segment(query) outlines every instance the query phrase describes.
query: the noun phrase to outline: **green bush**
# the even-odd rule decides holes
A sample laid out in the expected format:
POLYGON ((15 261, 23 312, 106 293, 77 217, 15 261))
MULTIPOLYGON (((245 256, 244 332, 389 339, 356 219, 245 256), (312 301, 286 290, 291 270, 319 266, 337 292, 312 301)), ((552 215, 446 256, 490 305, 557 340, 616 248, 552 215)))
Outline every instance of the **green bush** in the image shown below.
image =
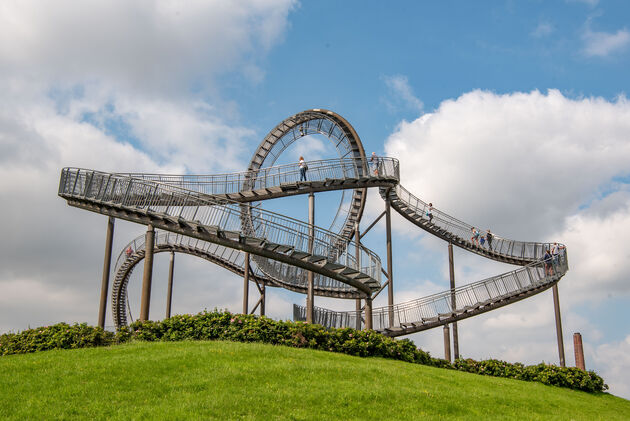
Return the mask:
POLYGON ((590 392, 600 392, 608 389, 602 378, 592 371, 586 371, 572 367, 563 368, 558 366, 541 363, 537 365, 529 366, 525 366, 520 363, 510 363, 494 359, 482 361, 477 361, 470 359, 459 359, 454 362, 453 367, 458 370, 477 374, 510 378, 528 381, 536 381, 544 384, 568 388, 590 392))
POLYGON ((105 331, 101 328, 89 326, 85 323, 81 324, 75 324, 71 326, 65 323, 60 323, 55 325, 26 330, 19 333, 9 333, 0 335, 0 355, 20 354, 53 349, 69 349, 108 345, 112 344, 115 339, 114 333, 105 331))
POLYGON ((471 359, 458 359, 452 364, 445 360, 432 358, 429 353, 416 348, 409 339, 395 340, 373 331, 357 330, 350 328, 328 329, 318 325, 301 322, 277 321, 264 317, 236 314, 216 310, 211 312, 206 311, 193 315, 177 315, 159 322, 149 321, 132 323, 129 327, 122 327, 116 334, 83 324, 70 325, 63 323, 0 336, 0 355, 18 354, 53 349, 68 349, 109 345, 133 340, 152 341, 209 340, 225 340, 243 342, 257 342, 303 348, 308 348, 363 357, 380 357, 485 375, 540 382, 544 384, 592 392, 600 392, 608 389, 602 378, 592 371, 585 371, 575 368, 563 368, 542 363, 532 366, 495 360, 476 361, 471 359))

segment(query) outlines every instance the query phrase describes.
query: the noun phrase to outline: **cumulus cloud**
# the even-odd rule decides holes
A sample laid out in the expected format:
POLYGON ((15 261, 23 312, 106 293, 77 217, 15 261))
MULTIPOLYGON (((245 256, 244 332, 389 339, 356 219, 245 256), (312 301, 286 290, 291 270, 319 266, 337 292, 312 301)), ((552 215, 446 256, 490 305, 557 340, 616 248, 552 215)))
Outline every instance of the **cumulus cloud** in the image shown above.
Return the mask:
POLYGON ((603 344, 595 347, 585 345, 585 362, 588 370, 589 359, 592 359, 595 365, 602 368, 600 373, 604 378, 614 394, 630 399, 630 386, 627 381, 627 373, 630 372, 630 334, 621 341, 603 344))
POLYGON ((614 33, 600 32, 593 31, 588 27, 581 37, 584 43, 583 52, 586 56, 590 56, 605 57, 617 52, 624 50, 630 45, 630 32, 626 29, 621 29, 614 33))
POLYGON ((3 58, 3 69, 9 69, 10 73, 17 71, 36 79, 57 80, 71 80, 77 82, 104 80, 125 91, 172 92, 190 88, 189 84, 211 83, 216 75, 246 64, 249 72, 283 33, 293 0, 245 1, 241 2, 197 1, 183 3, 167 0, 133 3, 121 0, 91 2, 87 3, 64 0, 53 4, 33 1, 3 3, 0 15, 0 54, 3 58))
MULTIPOLYGON (((71 208, 56 195, 61 167, 72 166, 112 171, 220 173, 244 168, 251 149, 245 145, 259 140, 252 129, 238 125, 238 107, 223 98, 214 80, 223 73, 238 74, 247 83, 257 83, 265 77, 258 64, 283 35, 293 0, 255 0, 228 4, 218 1, 132 3, 121 1, 72 2, 63 1, 52 4, 31 1, 3 3, 0 7, 0 91, 0 192, 3 220, 10 221, 3 229, 3 241, 0 245, 0 289, 5 292, 0 300, 0 331, 15 330, 62 320, 95 323, 101 276, 106 217, 71 208)), ((184 258, 177 270, 190 275, 177 291, 184 299, 175 303, 175 311, 189 312, 216 306, 239 310, 238 287, 210 279, 229 279, 234 276, 207 263, 203 268, 184 258), (221 302, 208 300, 207 296, 225 298, 221 302)), ((144 231, 144 227, 117 220, 114 238, 114 251, 144 231)), ((157 259, 155 280, 163 279, 164 269, 157 259)), ((163 310, 160 303, 151 314, 160 318, 163 310)))

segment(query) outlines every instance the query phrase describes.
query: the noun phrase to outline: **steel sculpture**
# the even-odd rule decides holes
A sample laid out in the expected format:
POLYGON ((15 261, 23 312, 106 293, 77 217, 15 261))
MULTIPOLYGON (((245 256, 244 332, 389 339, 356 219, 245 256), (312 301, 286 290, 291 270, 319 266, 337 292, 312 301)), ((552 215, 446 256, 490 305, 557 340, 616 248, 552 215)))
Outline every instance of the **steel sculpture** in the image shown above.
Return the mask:
MULTIPOLYGON (((313 321, 329 327, 371 328, 390 336, 400 336, 448 324, 513 303, 555 286, 568 269, 566 248, 560 244, 552 260, 544 261, 542 256, 553 244, 509 240, 493 233, 492 244, 474 244, 469 237, 473 226, 432 207, 400 186, 398 160, 379 156, 377 172, 371 170, 358 134, 346 120, 332 111, 312 108, 280 122, 261 142, 245 172, 216 175, 175 175, 101 172, 87 169, 63 168, 58 192, 71 206, 146 225, 157 230, 151 250, 147 250, 144 236, 135 239, 122 250, 115 264, 112 292, 112 311, 116 327, 127 325, 127 287, 131 272, 149 254, 162 252, 185 253, 201 257, 255 282, 264 308, 264 287, 280 287, 306 294, 311 286, 313 295, 350 299, 365 299, 366 307, 342 313, 315 307, 313 321), (456 246, 489 259, 522 266, 509 272, 405 303, 393 304, 393 280, 390 208, 395 210, 418 227, 456 246), (267 199, 307 194, 340 189, 344 195, 332 224, 326 229, 262 209, 260 203, 267 199), (386 210, 364 231, 363 236, 384 215, 387 223, 387 271, 381 268, 381 258, 361 244, 358 227, 362 217, 367 188, 377 187, 386 204, 386 210), (300 181, 298 165, 274 165, 284 150, 312 134, 322 135, 332 141, 339 158, 308 162, 308 181, 300 181), (389 294, 388 306, 372 309, 371 300, 387 286, 389 294), (346 192, 353 193, 350 201, 344 199, 346 192), (381 274, 387 275, 386 283, 381 282, 381 274)), ((307 307, 294 305, 294 319, 307 319, 307 307)))

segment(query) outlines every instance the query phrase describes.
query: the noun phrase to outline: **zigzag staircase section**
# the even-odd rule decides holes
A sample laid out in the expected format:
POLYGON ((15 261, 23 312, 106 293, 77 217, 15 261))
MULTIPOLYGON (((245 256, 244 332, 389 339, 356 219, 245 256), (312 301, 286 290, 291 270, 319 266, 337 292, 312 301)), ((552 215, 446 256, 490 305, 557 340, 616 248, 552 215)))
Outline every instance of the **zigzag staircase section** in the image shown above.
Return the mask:
POLYGON ((237 203, 160 182, 116 174, 110 174, 90 170, 65 168, 62 172, 59 195, 67 200, 70 205, 95 212, 177 233, 274 260, 325 276, 353 287, 361 294, 370 294, 380 287, 381 261, 373 252, 359 245, 362 265, 340 254, 331 256, 330 249, 331 240, 338 241, 338 235, 314 226, 312 236, 309 235, 310 226, 300 221, 267 211, 258 210, 258 223, 256 227, 250 226, 242 227, 243 212, 237 203))

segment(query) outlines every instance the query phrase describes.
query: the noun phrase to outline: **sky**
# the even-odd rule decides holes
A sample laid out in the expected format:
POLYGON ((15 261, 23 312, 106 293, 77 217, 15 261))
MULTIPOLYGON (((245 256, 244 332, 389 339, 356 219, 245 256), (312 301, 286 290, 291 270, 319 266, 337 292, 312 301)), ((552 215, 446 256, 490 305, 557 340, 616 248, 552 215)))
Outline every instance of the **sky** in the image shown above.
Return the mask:
MULTIPOLYGON (((367 150, 400 159, 401 184, 415 195, 459 219, 516 240, 566 243, 571 271, 558 284, 567 365, 574 365, 572 333, 582 333, 587 368, 603 376, 613 394, 630 399, 630 281, 630 255, 626 239, 630 237, 630 77, 630 4, 608 0, 414 2, 254 0, 233 1, 20 1, 3 1, 0 8, 0 212, 3 241, 0 245, 0 333, 61 322, 97 322, 107 217, 69 207, 57 194, 60 169, 70 166, 110 171, 209 174, 244 171, 261 139, 281 120, 311 107, 331 109, 352 123, 367 150)), ((460 355, 476 359, 494 358, 528 364, 559 362, 551 290, 534 297, 458 323, 460 355)), ((449 289, 447 243, 428 235, 397 215, 393 216, 394 296, 397 303, 449 289)), ((241 311, 242 279, 201 259, 176 256, 173 313, 195 313, 209 308, 241 311)), ((455 249, 456 285, 464 285, 514 268, 455 249)), ((168 255, 156 255, 151 319, 164 318, 168 255)), ((268 294, 267 314, 277 319, 291 319, 293 303, 304 304, 305 296, 273 288, 268 294)), ((335 157, 326 139, 315 139, 288 149, 281 162, 335 157)), ((306 221, 306 196, 265 202, 264 207, 306 221)), ((316 195, 316 224, 327 228, 340 199, 339 192, 316 195)), ((145 232, 143 227, 117 219, 114 236, 115 259, 126 243, 145 232)), ((443 358, 442 328, 408 336, 421 348, 443 358)), ((364 243, 386 261, 384 226, 382 221, 364 237, 364 243)), ((370 191, 361 228, 366 228, 385 208, 376 190, 370 191)), ((138 314, 141 270, 133 272, 130 288, 132 313, 138 314)), ((317 306, 343 310, 354 309, 354 301, 316 298, 317 306)), ((385 292, 374 301, 376 306, 386 304, 385 292)), ((106 325, 113 325, 109 308, 106 325)))

